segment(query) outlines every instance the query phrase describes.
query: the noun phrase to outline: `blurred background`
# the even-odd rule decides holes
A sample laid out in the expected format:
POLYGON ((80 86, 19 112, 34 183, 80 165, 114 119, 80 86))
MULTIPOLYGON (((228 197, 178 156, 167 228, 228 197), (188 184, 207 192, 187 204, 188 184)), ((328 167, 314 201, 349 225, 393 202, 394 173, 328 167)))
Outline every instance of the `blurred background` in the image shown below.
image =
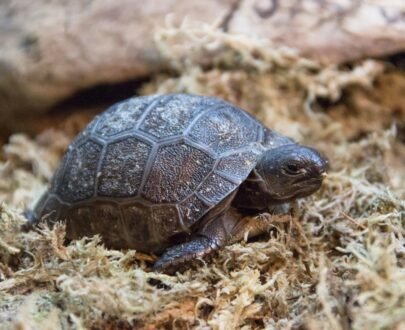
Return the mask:
MULTIPOLYGON (((210 67, 224 67, 224 61, 237 70, 239 53, 252 52, 259 62, 261 50, 273 50, 285 48, 322 66, 349 66, 356 61, 368 58, 383 58, 396 67, 403 68, 405 60, 402 53, 405 49, 405 3, 401 0, 370 0, 366 1, 324 0, 213 0, 207 1, 197 0, 181 1, 177 0, 155 1, 127 0, 90 0, 52 1, 2 0, 0 4, 0 131, 3 142, 11 132, 23 131, 34 134, 49 126, 61 126, 61 121, 77 112, 82 112, 83 117, 90 117, 116 101, 139 93, 145 81, 153 80, 161 73, 170 73, 174 77, 187 66, 194 66, 206 70, 210 67), (228 41, 224 42, 222 33, 243 38, 256 42, 254 46, 225 45, 228 41), (232 55, 226 50, 230 47, 236 49, 232 55), (174 64, 181 59, 182 67, 174 64)), ((402 108, 395 111, 403 113, 402 108)))

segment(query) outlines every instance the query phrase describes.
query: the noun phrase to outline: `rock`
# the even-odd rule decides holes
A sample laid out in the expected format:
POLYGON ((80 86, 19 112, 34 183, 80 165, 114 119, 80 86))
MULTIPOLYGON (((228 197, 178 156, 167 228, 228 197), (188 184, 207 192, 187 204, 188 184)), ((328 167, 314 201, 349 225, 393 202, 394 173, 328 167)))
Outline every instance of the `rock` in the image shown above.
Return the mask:
POLYGON ((268 39, 276 46, 288 46, 299 49, 302 55, 312 58, 325 63, 341 63, 366 57, 386 55, 394 52, 405 51, 405 0, 382 0, 368 1, 356 0, 352 1, 342 0, 323 1, 319 0, 241 0, 238 10, 229 23, 229 31, 233 33, 240 33, 256 37, 268 39))
POLYGON ((225 18, 235 0, 220 1, 178 0, 155 1, 133 0, 106 0, 100 1, 82 0, 56 1, 38 0, 34 1, 22 0, 5 0, 0 2, 0 114, 2 118, 0 125, 13 118, 17 120, 19 116, 44 111, 55 103, 81 89, 103 83, 114 83, 147 75, 162 64, 153 41, 153 31, 156 26, 164 26, 166 16, 173 11, 172 21, 179 24, 186 16, 191 24, 212 23, 225 18))
POLYGON ((101 1, 87 0, 54 1, 42 0, 2 0, 0 7, 0 133, 7 126, 20 124, 20 128, 31 124, 21 125, 29 116, 36 117, 58 102, 81 90, 102 84, 114 84, 148 75, 164 66, 167 60, 158 50, 154 41, 156 28, 164 27, 167 14, 172 13, 172 21, 178 25, 187 16, 189 27, 200 28, 203 23, 219 23, 220 28, 230 32, 267 39, 271 45, 295 47, 304 55, 326 63, 340 63, 364 57, 384 55, 405 49, 405 2, 401 0, 375 0, 371 2, 339 0, 324 1, 318 0, 213 0, 209 1, 197 0, 182 1, 178 0, 154 1, 128 0, 105 0, 101 1))

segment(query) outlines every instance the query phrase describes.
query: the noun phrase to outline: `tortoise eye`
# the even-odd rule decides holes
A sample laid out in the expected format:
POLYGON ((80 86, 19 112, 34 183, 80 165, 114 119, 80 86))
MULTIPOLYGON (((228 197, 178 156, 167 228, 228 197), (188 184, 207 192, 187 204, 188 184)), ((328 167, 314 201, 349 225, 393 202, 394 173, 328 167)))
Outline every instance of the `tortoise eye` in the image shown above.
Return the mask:
POLYGON ((290 164, 286 165, 285 169, 288 174, 295 175, 299 174, 301 172, 299 167, 297 165, 293 164, 290 164))

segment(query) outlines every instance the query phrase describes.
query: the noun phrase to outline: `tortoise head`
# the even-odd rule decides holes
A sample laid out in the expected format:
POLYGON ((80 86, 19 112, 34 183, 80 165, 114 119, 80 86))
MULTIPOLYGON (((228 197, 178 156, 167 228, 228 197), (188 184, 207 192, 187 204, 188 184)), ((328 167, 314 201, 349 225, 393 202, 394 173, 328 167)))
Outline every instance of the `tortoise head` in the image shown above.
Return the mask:
POLYGON ((323 179, 326 175, 328 168, 328 161, 315 150, 311 148, 297 144, 289 144, 265 151, 262 157, 256 167, 257 172, 262 178, 266 185, 268 193, 273 200, 283 202, 289 201, 293 199, 307 196, 318 190, 321 186, 323 179))

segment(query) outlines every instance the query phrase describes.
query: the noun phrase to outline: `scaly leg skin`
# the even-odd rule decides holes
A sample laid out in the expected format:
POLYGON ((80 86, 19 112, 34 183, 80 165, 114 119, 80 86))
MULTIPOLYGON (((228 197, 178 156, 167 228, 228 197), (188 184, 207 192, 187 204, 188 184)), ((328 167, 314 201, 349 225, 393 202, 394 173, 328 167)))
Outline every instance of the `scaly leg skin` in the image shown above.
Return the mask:
POLYGON ((173 274, 181 269, 184 264, 194 259, 203 257, 222 247, 227 243, 231 233, 240 218, 236 212, 228 210, 223 214, 209 219, 206 223, 189 242, 183 243, 168 249, 155 263, 153 267, 154 270, 169 274, 173 274))

